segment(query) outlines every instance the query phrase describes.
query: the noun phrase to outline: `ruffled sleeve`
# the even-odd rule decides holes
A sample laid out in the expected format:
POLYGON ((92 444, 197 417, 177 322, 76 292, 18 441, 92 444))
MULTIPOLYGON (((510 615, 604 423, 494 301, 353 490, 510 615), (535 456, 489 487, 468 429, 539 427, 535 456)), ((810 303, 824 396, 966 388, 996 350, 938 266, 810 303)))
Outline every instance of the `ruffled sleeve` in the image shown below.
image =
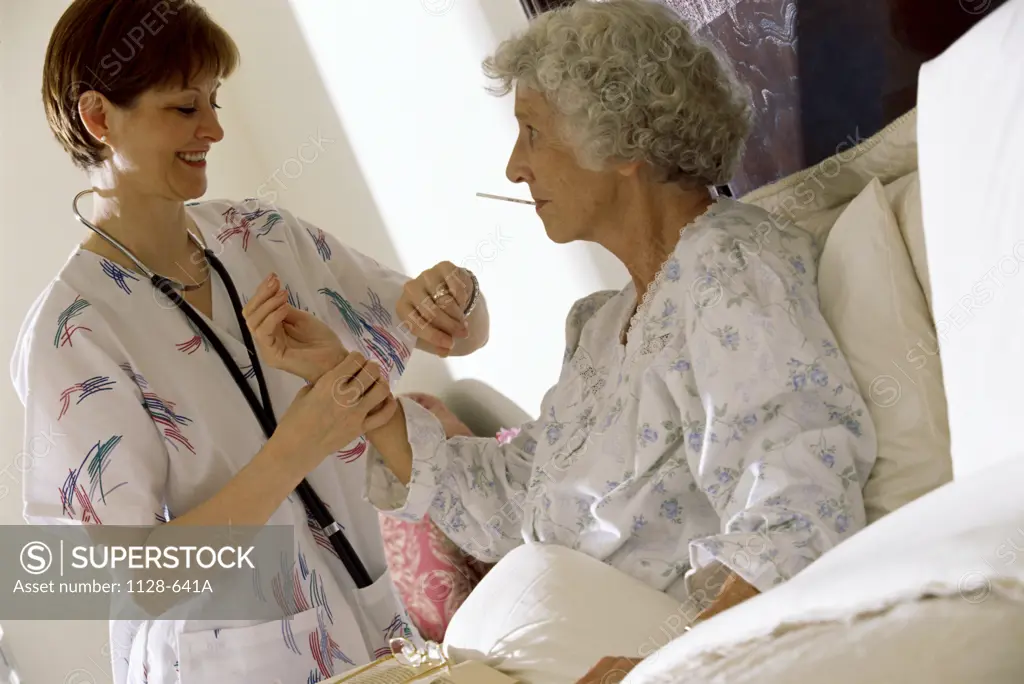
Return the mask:
MULTIPOLYGON (((440 423, 429 411, 409 399, 400 398, 406 417, 406 427, 413 454, 412 477, 405 487, 392 475, 375 449, 369 449, 370 461, 367 470, 366 498, 383 513, 407 520, 417 520, 428 514, 441 529, 467 553, 487 562, 495 562, 523 542, 521 527, 530 484, 537 441, 541 436, 542 424, 536 421, 525 423, 510 443, 500 444, 495 438, 457 437, 446 439, 440 423)), ((566 325, 567 348, 575 348, 580 336, 580 329, 608 297, 608 293, 597 293, 577 302, 568 315, 566 325)), ((543 416, 557 390, 557 383, 546 394, 542 403, 543 416)))

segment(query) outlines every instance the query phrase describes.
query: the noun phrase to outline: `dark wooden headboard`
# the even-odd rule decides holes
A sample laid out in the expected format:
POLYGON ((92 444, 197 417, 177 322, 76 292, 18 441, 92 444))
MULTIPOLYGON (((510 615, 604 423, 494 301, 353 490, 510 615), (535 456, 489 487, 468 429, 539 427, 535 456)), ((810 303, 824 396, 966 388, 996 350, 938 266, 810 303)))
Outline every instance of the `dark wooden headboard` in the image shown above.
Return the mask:
POLYGON ((941 53, 980 19, 1005 0, 736 0, 663 0, 686 17, 698 5, 732 6, 700 27, 699 34, 717 44, 730 57, 742 80, 750 86, 757 119, 740 170, 729 187, 736 197, 814 164, 871 136, 915 106, 919 65, 941 53))
MULTIPOLYGON (((820 161, 867 138, 915 106, 918 69, 922 63, 938 55, 976 23, 1006 0, 657 0, 675 9, 700 35, 719 46, 732 61, 741 79, 749 86, 757 118, 740 169, 729 186, 730 195, 739 196, 820 161)), ((574 0, 520 0, 528 16, 574 0)))

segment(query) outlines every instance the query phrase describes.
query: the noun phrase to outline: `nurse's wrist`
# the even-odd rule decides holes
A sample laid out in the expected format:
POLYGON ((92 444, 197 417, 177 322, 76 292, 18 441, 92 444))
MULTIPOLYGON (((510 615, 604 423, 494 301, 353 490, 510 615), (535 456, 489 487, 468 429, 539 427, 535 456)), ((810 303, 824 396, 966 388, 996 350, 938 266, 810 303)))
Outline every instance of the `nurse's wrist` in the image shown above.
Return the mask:
POLYGON ((294 455, 301 446, 292 442, 285 431, 280 431, 274 433, 264 446, 257 454, 252 463, 259 468, 262 474, 279 482, 294 482, 292 489, 308 474, 303 472, 294 455))
POLYGON ((338 365, 344 361, 349 354, 349 351, 339 344, 332 356, 323 366, 308 374, 308 376, 303 378, 310 385, 315 384, 325 374, 333 369, 338 365))

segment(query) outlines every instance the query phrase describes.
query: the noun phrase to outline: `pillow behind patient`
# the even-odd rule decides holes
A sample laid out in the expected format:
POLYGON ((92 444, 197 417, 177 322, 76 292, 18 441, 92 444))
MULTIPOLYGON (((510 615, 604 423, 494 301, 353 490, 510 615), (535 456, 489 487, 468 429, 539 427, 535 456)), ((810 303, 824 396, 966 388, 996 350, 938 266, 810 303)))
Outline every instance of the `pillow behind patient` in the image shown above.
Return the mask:
POLYGON ((830 231, 819 264, 819 292, 821 309, 846 357, 872 417, 878 437, 878 457, 863 492, 869 523, 953 479, 945 399, 937 342, 926 300, 882 185, 876 178, 847 206, 830 231))

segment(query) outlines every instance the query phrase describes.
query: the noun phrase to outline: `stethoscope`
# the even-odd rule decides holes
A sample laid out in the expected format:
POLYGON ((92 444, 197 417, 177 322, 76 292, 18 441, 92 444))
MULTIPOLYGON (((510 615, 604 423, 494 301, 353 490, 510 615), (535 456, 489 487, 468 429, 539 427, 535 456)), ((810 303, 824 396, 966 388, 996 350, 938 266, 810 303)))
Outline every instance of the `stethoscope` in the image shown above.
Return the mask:
MULTIPOLYGON (((152 284, 175 304, 201 332, 213 347, 247 401, 268 440, 277 426, 263 371, 250 333, 243 315, 241 302, 233 282, 223 264, 196 234, 189 230, 189 238, 203 253, 209 265, 218 273, 229 295, 260 392, 258 399, 242 372, 224 345, 199 313, 181 297, 180 293, 197 289, 204 285, 210 274, 201 283, 190 285, 159 275, 147 267, 120 242, 82 216, 77 207, 80 197, 95 190, 87 189, 77 194, 73 201, 73 212, 76 219, 104 239, 130 259, 152 284)), ((305 506, 330 542, 358 588, 367 588, 374 582, 346 537, 339 523, 335 521, 325 505, 309 483, 304 478, 296 489, 305 506)))

